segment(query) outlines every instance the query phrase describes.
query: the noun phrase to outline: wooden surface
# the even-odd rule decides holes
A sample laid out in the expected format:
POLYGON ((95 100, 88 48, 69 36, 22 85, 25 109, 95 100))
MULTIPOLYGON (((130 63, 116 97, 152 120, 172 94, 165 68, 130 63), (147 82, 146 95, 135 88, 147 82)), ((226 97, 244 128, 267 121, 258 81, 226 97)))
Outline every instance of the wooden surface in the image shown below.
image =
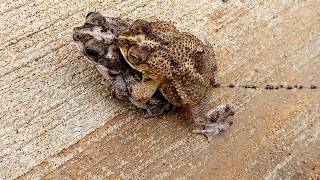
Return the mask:
POLYGON ((142 113, 131 109, 127 104, 110 99, 101 84, 101 78, 95 69, 86 63, 73 44, 71 35, 73 27, 82 24, 87 13, 95 10, 107 15, 134 18, 150 17, 175 21, 180 29, 203 33, 215 47, 219 70, 218 79, 220 83, 249 84, 261 85, 274 83, 307 85, 320 83, 320 0, 230 0, 226 2, 198 0, 175 0, 171 1, 149 0, 104 1, 92 0, 83 1, 71 0, 67 1, 57 0, 1 0, 0 5, 0 123, 0 179, 60 178, 117 179, 173 179, 177 178, 188 179, 291 179, 320 178, 320 90, 280 90, 276 91, 232 89, 216 89, 212 95, 212 106, 231 101, 239 104, 233 127, 209 143, 203 136, 191 133, 193 122, 180 114, 170 114, 160 118, 144 119, 142 113))

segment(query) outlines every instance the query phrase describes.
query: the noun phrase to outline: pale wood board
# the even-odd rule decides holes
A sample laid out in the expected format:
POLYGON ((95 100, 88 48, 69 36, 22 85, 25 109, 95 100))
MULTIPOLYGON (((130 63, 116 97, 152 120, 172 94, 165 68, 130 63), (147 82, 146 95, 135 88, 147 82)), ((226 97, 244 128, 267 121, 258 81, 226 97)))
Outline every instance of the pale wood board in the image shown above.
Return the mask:
POLYGON ((258 0, 230 0, 226 2, 198 0, 174 0, 170 1, 150 0, 103 1, 93 0, 82 1, 42 0, 3 0, 0 4, 0 135, 0 179, 32 179, 36 178, 55 179, 174 179, 277 179, 286 178, 291 179, 320 178, 320 90, 280 90, 276 91, 235 89, 216 89, 212 94, 212 106, 218 105, 231 101, 237 103, 238 107, 233 126, 227 131, 209 143, 204 136, 191 133, 192 121, 173 113, 160 118, 145 119, 141 112, 133 110, 126 104, 109 98, 101 82, 102 78, 93 67, 86 62, 72 43, 72 28, 83 23, 86 14, 91 11, 99 11, 105 15, 132 18, 154 18, 174 21, 181 30, 203 33, 214 46, 219 70, 218 81, 223 84, 253 84, 262 85, 275 83, 307 85, 320 83, 320 0, 258 0))

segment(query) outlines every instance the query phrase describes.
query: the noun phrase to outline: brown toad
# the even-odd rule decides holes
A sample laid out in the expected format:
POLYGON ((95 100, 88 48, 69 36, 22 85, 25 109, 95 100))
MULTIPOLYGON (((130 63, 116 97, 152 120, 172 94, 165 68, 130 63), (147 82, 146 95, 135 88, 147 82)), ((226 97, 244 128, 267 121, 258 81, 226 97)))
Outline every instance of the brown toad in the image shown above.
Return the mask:
POLYGON ((143 102, 137 101, 131 97, 130 91, 130 87, 141 81, 141 76, 138 71, 135 70, 130 67, 123 58, 120 53, 119 47, 115 43, 115 37, 122 31, 130 26, 130 20, 123 20, 119 18, 105 17, 101 14, 97 12, 92 12, 87 15, 86 20, 83 26, 74 28, 73 37, 75 43, 78 49, 86 58, 91 64, 93 64, 106 80, 108 85, 113 95, 119 99, 125 100, 129 99, 134 105, 147 111, 146 116, 158 116, 170 110, 173 106, 158 92, 147 101, 143 102))
POLYGON ((204 134, 210 139, 229 127, 233 123, 225 121, 226 118, 234 114, 235 108, 232 104, 227 104, 214 109, 207 110, 209 96, 209 92, 215 85, 216 63, 212 47, 207 41, 203 42, 193 35, 186 32, 180 32, 171 22, 157 21, 137 20, 126 30, 119 34, 118 41, 121 52, 130 66, 135 69, 141 72, 143 76, 143 81, 132 86, 132 95, 140 101, 147 101, 158 89, 168 101, 177 106, 189 108, 195 120, 202 123, 202 129, 194 129, 194 132, 204 134))

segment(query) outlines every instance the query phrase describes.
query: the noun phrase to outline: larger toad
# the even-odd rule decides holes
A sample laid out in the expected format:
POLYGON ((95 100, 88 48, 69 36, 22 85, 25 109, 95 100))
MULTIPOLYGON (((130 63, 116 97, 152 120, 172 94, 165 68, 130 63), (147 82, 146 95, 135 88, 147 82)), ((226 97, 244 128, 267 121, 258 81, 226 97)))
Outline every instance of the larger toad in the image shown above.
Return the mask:
POLYGON ((172 108, 172 105, 165 100, 161 93, 155 93, 148 101, 140 102, 132 98, 130 90, 132 86, 141 81, 141 76, 138 71, 131 68, 124 60, 120 53, 119 48, 115 42, 115 39, 118 34, 130 26, 131 22, 130 20, 124 20, 119 18, 105 17, 101 14, 97 12, 92 12, 87 15, 85 22, 83 26, 74 28, 73 37, 75 43, 79 51, 85 56, 89 63, 93 64, 104 77, 107 81, 114 96, 119 99, 131 101, 134 105, 147 111, 147 116, 158 116, 168 111, 172 108))
POLYGON ((121 52, 130 66, 143 74, 143 81, 132 86, 132 94, 134 98, 140 101, 148 101, 158 89, 167 100, 177 106, 189 108, 197 121, 204 122, 204 126, 200 129, 193 130, 194 132, 205 134, 209 139, 229 127, 231 123, 224 120, 235 112, 233 104, 228 104, 212 109, 208 108, 209 93, 215 83, 216 63, 211 45, 207 42, 203 42, 193 35, 186 32, 180 32, 171 22, 157 21, 137 20, 132 24, 130 28, 122 32, 118 37, 118 41, 121 52))

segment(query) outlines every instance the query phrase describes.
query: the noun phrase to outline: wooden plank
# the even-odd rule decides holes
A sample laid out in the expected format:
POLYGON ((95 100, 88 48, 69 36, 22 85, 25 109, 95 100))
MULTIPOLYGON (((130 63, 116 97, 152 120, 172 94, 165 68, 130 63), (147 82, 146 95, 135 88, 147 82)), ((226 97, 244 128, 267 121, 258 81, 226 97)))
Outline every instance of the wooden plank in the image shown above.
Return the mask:
POLYGON ((177 178, 198 179, 244 179, 319 178, 320 170, 320 90, 280 90, 276 91, 233 89, 217 89, 212 93, 211 106, 233 101, 239 104, 233 127, 209 143, 203 136, 191 134, 192 121, 180 113, 174 113, 158 118, 145 119, 140 111, 135 111, 127 104, 109 98, 101 82, 101 78, 94 68, 88 65, 72 43, 71 35, 73 27, 82 24, 87 13, 95 10, 107 15, 134 18, 148 18, 169 19, 175 22, 180 29, 195 32, 202 32, 215 47, 219 68, 218 81, 224 84, 253 84, 262 85, 275 83, 307 85, 320 84, 320 13, 318 0, 250 1, 231 0, 226 2, 219 1, 187 0, 160 1, 126 0, 103 1, 91 0, 85 1, 37 0, 32 3, 24 0, 0 2, 0 42, 0 123, 0 179, 60 178, 123 179, 173 179, 177 178))

